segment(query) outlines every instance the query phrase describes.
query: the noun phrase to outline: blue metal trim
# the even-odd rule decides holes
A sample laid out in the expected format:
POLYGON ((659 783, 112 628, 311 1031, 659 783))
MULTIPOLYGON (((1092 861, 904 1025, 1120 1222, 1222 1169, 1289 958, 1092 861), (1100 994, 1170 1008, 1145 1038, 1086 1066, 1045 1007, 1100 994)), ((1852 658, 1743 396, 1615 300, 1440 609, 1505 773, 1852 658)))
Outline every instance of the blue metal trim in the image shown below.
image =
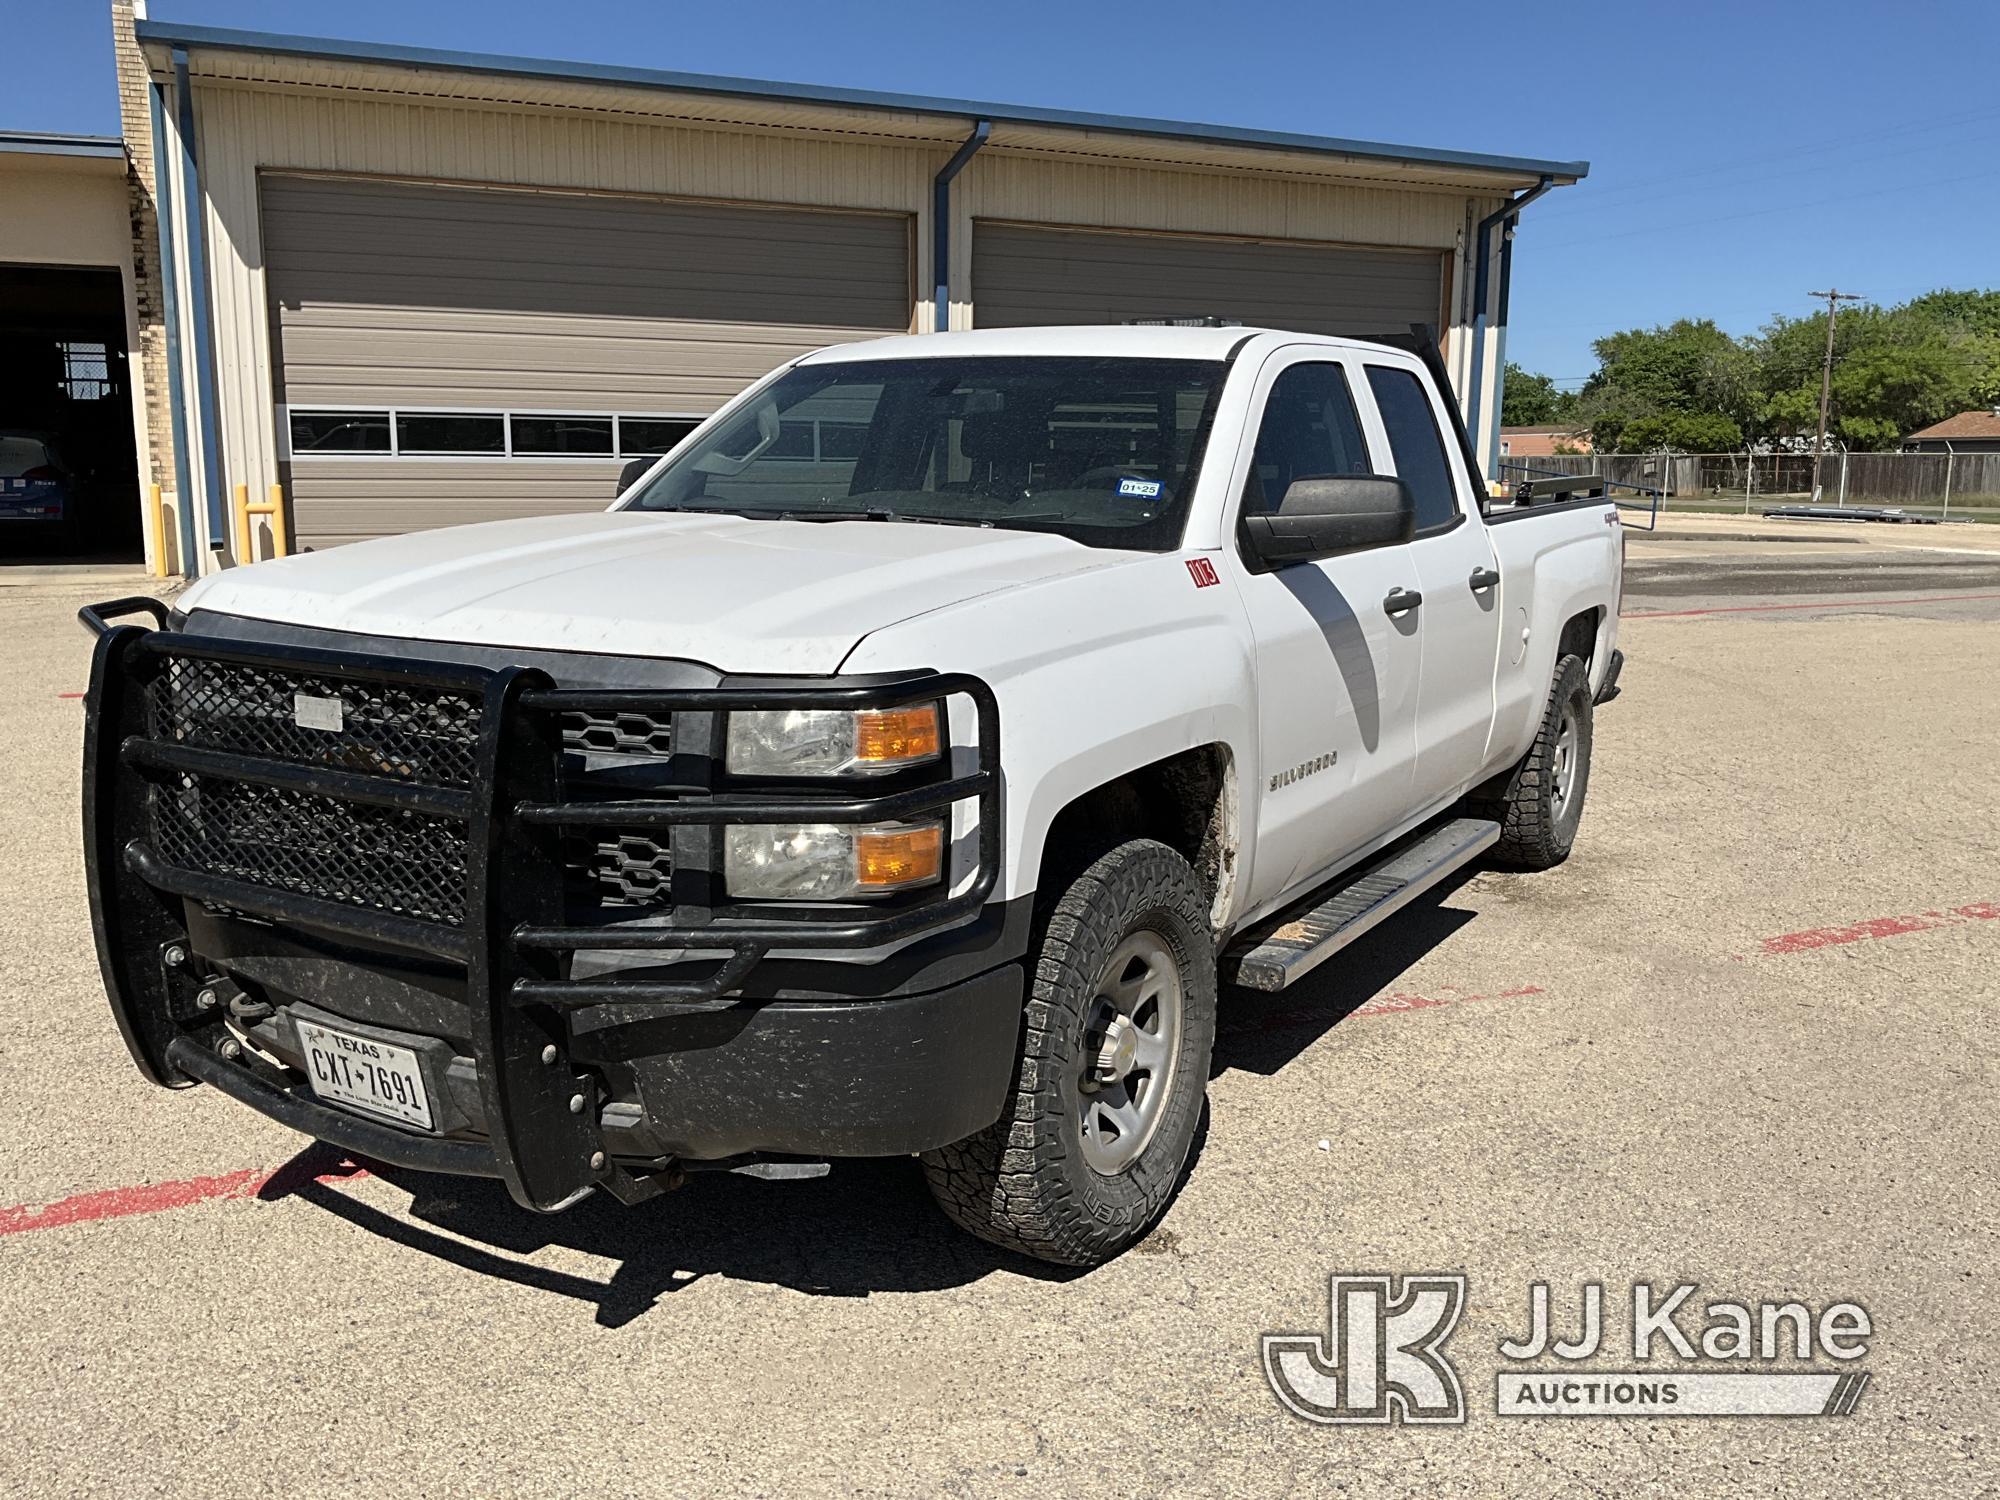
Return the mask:
MULTIPOLYGON (((1545 175, 1535 186, 1509 200, 1478 223, 1475 247, 1473 354, 1466 407, 1469 431, 1476 436, 1479 432, 1485 392, 1484 387, 1485 349, 1487 340, 1490 282, 1489 263, 1492 229, 1504 220, 1511 225, 1523 208, 1558 185, 1553 176, 1545 175)), ((1485 459, 1483 482, 1494 474, 1497 461, 1497 419, 1494 438, 1482 445, 1485 459)))
POLYGON ((1588 161, 1561 162, 1169 120, 997 104, 931 96, 817 86, 601 64, 556 61, 146 21, 135 23, 137 40, 181 48, 199 47, 341 61, 364 62, 539 79, 623 84, 745 98, 847 106, 1071 128, 1352 157, 1359 159, 1575 180, 1588 174, 1588 161))
POLYGON ((933 233, 934 330, 942 332, 949 329, 949 265, 951 210, 951 183, 989 138, 992 126, 990 120, 982 119, 977 122, 973 131, 934 178, 932 211, 933 233))
POLYGON ((187 428, 180 347, 179 300, 174 240, 172 177, 164 148, 164 108, 161 85, 149 83, 150 124, 153 143, 156 211, 160 257, 175 484, 177 548, 183 574, 192 581, 199 573, 193 542, 194 532, 193 497, 189 486, 187 428))
POLYGON ((24 131, 0 131, 0 152, 15 152, 31 154, 119 159, 124 157, 124 145, 121 137, 110 136, 24 131))
POLYGON ((1491 335, 1495 346, 1495 363, 1499 384, 1499 402, 1487 441, 1485 460, 1485 473, 1498 474, 1500 426, 1504 416, 1504 387, 1510 302, 1512 251, 1518 222, 1518 213, 1506 221, 1502 228, 1499 283, 1491 335))
POLYGON ((228 530, 224 514, 217 415, 218 403, 210 321, 211 315, 205 252, 204 213, 195 140, 196 129, 185 47, 172 49, 183 177, 186 187, 188 208, 186 224, 190 306, 194 343, 197 414, 202 435, 202 477, 206 501, 210 550, 223 551, 228 543, 228 530))

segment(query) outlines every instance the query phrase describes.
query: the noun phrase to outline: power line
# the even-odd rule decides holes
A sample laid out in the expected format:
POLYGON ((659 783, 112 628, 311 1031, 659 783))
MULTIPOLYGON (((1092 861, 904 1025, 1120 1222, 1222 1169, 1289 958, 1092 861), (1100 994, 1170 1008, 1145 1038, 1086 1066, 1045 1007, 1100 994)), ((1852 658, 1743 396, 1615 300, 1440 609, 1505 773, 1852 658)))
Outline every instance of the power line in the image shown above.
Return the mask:
MULTIPOLYGON (((2000 119, 2000 111, 1984 111, 1966 115, 1916 122, 1851 137, 1826 140, 1809 145, 1754 156, 1736 158, 1598 187, 1590 181, 1579 185, 1580 191, 1546 206, 1536 216, 1537 220, 1579 212, 1616 196, 1648 191, 1659 184, 1700 177, 1704 181, 1680 192, 1704 192, 1713 178, 1758 168, 1771 162, 1838 151, 1856 146, 2000 119)), ((1875 159, 1906 156, 1909 148, 1906 144, 1895 152, 1875 159)), ((1987 143, 1984 137, 1966 144, 1983 148, 1987 143)), ((1842 168, 1856 163, 1843 161, 1842 168)), ((1816 166, 1805 171, 1822 170, 1816 166)))
MULTIPOLYGON (((1935 188, 2000 176, 2000 170, 1989 170, 1923 182, 1907 183, 1820 199, 1786 203, 1767 208, 1706 217, 1702 222, 1704 226, 1823 206, 1842 205, 1861 199, 1913 192, 1923 192, 1935 188)), ((1545 250, 1594 244, 1636 236, 1658 236, 1658 226, 1649 225, 1645 227, 1564 241, 1560 240, 1541 243, 1538 249, 1545 250)))

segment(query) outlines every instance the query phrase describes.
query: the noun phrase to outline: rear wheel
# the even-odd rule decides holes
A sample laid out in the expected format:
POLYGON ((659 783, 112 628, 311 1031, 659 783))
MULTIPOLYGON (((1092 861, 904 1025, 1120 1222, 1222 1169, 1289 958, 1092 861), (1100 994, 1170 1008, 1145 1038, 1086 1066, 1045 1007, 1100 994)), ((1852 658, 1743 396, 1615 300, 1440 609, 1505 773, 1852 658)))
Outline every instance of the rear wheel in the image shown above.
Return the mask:
POLYGON ((1587 669, 1582 659, 1572 655, 1561 658, 1556 667, 1550 696, 1535 742, 1526 755, 1485 798, 1473 797, 1473 811, 1501 822, 1501 837, 1492 854, 1493 862, 1509 869, 1536 870, 1551 868, 1569 857, 1575 838, 1588 786, 1593 728, 1593 708, 1587 669))
POLYGON ((1138 839, 1109 850, 1066 884, 1039 922, 1016 1082, 999 1121, 973 1137, 922 1156, 932 1193, 952 1220, 983 1239, 1047 1261, 1072 1265, 1098 1265, 1144 1236, 1165 1210, 1179 1183, 1200 1124, 1215 1023, 1216 969, 1205 894, 1184 858, 1160 843, 1138 839))

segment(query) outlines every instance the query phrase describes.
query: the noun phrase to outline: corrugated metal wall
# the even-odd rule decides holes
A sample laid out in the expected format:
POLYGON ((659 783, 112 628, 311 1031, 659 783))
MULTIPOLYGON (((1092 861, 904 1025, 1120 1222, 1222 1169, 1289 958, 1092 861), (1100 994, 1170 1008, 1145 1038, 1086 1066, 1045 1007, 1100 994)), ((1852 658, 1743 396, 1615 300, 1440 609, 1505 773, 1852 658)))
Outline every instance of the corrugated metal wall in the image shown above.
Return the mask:
MULTIPOLYGON (((212 277, 223 482, 259 492, 280 476, 276 427, 277 387, 259 197, 259 176, 274 172, 320 172, 899 212, 916 224, 916 287, 928 288, 930 180, 950 149, 789 130, 708 129, 608 111, 385 97, 348 92, 197 80, 196 98, 212 277)), ((977 323, 973 274, 974 218, 1100 227, 1174 230, 1458 252, 1468 213, 1468 195, 1455 189, 1340 184, 1283 175, 1125 165, 989 148, 959 178, 952 243, 953 327, 977 323)), ((1466 318, 1462 272, 1455 277, 1450 337, 1456 358, 1466 318)), ((930 326, 928 294, 912 298, 913 325, 930 326)))
POLYGON ((826 343, 908 331, 911 304, 910 227, 907 216, 748 208, 696 203, 267 175, 262 189, 267 282, 282 355, 281 398, 293 404, 487 406, 706 413, 779 364, 826 343))
POLYGON ((1096 323, 1174 316, 1221 316, 1247 324, 1319 333, 1404 332, 1413 321, 1437 325, 1443 312, 1443 255, 1436 251, 1361 250, 1277 241, 1243 241, 1184 234, 1094 232, 980 222, 975 225, 972 276, 977 293, 976 320, 982 327, 1096 323))

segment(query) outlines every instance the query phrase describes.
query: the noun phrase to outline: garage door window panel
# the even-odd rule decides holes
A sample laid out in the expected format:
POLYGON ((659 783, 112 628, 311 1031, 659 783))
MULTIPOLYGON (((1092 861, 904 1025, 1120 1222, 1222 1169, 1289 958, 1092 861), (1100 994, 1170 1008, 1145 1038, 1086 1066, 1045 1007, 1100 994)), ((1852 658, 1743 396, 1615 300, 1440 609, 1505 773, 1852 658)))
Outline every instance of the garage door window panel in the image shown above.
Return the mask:
POLYGON ((293 460, 470 456, 491 459, 558 459, 599 460, 656 455, 667 452, 701 424, 696 416, 622 415, 607 413, 539 413, 291 408, 285 418, 293 460))
POLYGON ((404 455, 504 455, 507 451, 506 420, 502 413, 479 414, 413 413, 399 412, 396 417, 397 451, 404 455))
POLYGON ((664 454, 672 449, 699 425, 699 419, 620 417, 617 422, 619 451, 622 456, 644 456, 664 454))
POLYGON ((294 455, 322 454, 391 453, 393 444, 391 414, 386 411, 293 411, 289 419, 290 444, 294 455))
POLYGON ((609 458, 615 454, 614 418, 607 416, 585 416, 573 414, 549 414, 527 415, 516 414, 511 417, 511 452, 516 455, 578 455, 609 458))

